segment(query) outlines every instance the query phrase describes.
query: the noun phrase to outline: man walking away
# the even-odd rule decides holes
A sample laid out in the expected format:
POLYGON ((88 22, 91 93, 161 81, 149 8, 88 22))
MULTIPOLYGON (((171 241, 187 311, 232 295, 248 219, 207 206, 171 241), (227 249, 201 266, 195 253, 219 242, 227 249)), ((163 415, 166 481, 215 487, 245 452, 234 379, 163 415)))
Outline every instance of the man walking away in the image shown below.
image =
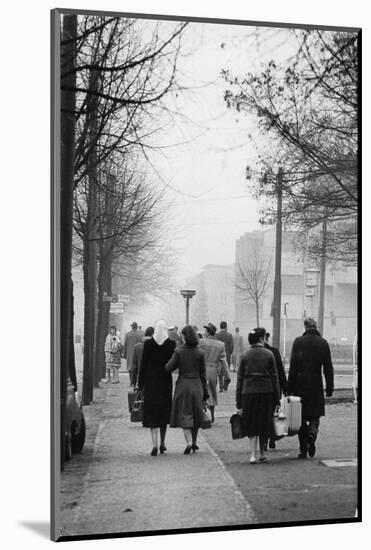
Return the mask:
POLYGON ((315 320, 307 317, 304 322, 305 331, 303 336, 296 338, 293 344, 290 362, 288 381, 288 394, 300 396, 302 403, 302 424, 298 434, 300 449, 298 458, 307 459, 307 454, 311 457, 315 456, 316 448, 315 444, 319 428, 320 417, 325 415, 325 408, 322 371, 322 366, 326 385, 326 396, 330 398, 334 389, 334 374, 330 351, 328 343, 318 332, 315 320))
POLYGON ((130 325, 132 330, 126 333, 125 338, 122 355, 126 359, 127 365, 127 371, 129 371, 130 381, 130 385, 132 386, 134 385, 133 376, 132 369, 133 371, 133 366, 134 348, 136 344, 142 341, 143 337, 143 333, 138 332, 138 326, 136 322, 134 322, 130 325))
MULTIPOLYGON (((224 343, 225 347, 227 366, 228 364, 228 371, 229 373, 232 351, 233 353, 233 336, 227 330, 227 322, 223 321, 220 324, 220 330, 216 335, 218 339, 224 343)), ((227 391, 230 381, 230 377, 225 377, 222 371, 218 376, 219 382, 219 392, 227 391)))
POLYGON ((226 378, 230 380, 227 366, 225 348, 223 342, 219 341, 216 336, 216 327, 211 323, 207 323, 209 324, 204 326, 205 330, 205 337, 200 340, 199 347, 205 352, 206 376, 207 381, 209 398, 208 401, 213 423, 215 419, 214 411, 217 404, 217 394, 216 390, 217 384, 217 375, 223 367, 226 378))
POLYGON ((243 352, 243 338, 240 334, 239 330, 239 326, 235 328, 235 333, 233 337, 233 349, 232 358, 233 370, 236 372, 238 369, 240 363, 240 359, 243 352))

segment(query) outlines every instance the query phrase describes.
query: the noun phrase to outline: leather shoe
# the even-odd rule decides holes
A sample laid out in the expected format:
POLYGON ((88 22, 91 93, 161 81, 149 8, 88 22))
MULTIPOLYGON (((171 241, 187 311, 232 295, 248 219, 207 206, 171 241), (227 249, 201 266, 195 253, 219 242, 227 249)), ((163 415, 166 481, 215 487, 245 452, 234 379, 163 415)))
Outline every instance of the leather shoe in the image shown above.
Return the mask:
POLYGON ((302 453, 302 452, 298 454, 298 458, 301 459, 305 459, 307 458, 307 454, 306 453, 302 453))
POLYGON ((315 438, 311 437, 308 442, 308 453, 310 458, 314 457, 316 450, 314 439, 315 438))
POLYGON ((226 390, 227 392, 229 384, 231 383, 231 379, 226 379, 224 382, 223 388, 225 392, 226 390))

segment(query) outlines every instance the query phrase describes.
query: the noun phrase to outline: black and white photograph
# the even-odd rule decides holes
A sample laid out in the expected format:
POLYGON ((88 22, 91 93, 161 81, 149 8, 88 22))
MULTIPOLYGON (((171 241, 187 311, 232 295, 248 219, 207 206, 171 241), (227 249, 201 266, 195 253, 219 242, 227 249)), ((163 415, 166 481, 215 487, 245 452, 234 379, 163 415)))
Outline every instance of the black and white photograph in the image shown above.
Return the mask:
POLYGON ((369 404, 364 389, 369 387, 368 346, 362 346, 362 335, 368 333, 367 234, 368 176, 369 16, 361 0, 301 3, 288 0, 261 3, 128 0, 21 3, 3 6, 2 52, 3 96, 2 329, 4 358, 2 483, 4 547, 36 548, 61 542, 84 549, 126 544, 129 549, 171 550, 188 547, 337 548, 364 547, 369 531, 369 404))
POLYGON ((52 15, 54 50, 55 221, 55 320, 54 421, 55 429, 54 538, 64 540, 73 537, 151 534, 340 521, 360 521, 358 447, 358 161, 360 28, 291 25, 59 10, 52 15))

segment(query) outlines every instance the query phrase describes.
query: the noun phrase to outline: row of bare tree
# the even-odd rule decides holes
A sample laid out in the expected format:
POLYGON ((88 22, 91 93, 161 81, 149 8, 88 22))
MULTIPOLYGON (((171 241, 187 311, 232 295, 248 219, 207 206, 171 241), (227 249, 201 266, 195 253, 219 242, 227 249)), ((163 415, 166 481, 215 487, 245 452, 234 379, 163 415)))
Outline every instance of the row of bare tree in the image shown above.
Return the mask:
POLYGON ((104 354, 104 340, 109 326, 110 302, 104 300, 103 296, 112 296, 112 279, 114 273, 125 280, 134 270, 141 283, 136 287, 148 290, 150 281, 152 291, 165 282, 159 259, 164 260, 163 218, 166 208, 166 199, 162 190, 152 181, 145 168, 146 147, 154 147, 155 136, 161 129, 165 108, 163 98, 177 89, 176 70, 182 34, 186 24, 170 24, 160 29, 162 23, 115 17, 64 15, 62 19, 60 84, 62 97, 61 112, 62 135, 61 188, 66 190, 66 201, 61 200, 61 218, 66 227, 61 233, 62 245, 62 265, 61 320, 68 323, 62 333, 62 421, 67 373, 74 371, 73 340, 73 299, 71 270, 73 263, 82 264, 84 283, 84 345, 82 403, 87 406, 93 399, 93 389, 105 375, 104 354))

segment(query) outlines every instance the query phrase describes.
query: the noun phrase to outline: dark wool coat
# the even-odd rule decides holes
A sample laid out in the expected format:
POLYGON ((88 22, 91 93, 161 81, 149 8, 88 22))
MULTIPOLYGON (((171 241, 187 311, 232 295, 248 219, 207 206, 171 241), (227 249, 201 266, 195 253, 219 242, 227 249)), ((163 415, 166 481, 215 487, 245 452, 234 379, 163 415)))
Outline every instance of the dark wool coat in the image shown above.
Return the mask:
POLYGON ((242 396, 244 394, 273 393, 273 405, 279 402, 280 394, 277 370, 273 353, 260 344, 252 345, 250 349, 242 354, 237 377, 236 396, 236 402, 237 408, 241 408, 242 396))
POLYGON ((302 415, 305 420, 315 419, 325 415, 324 393, 322 374, 322 366, 326 384, 326 393, 332 394, 334 386, 334 375, 329 346, 326 340, 320 336, 320 333, 314 329, 307 329, 303 336, 296 338, 293 344, 288 381, 288 393, 302 397, 302 415))
POLYGON ((275 358, 277 371, 278 375, 279 384, 281 393, 285 394, 286 396, 287 392, 287 380, 284 367, 280 353, 278 349, 274 347, 272 347, 268 344, 266 343, 265 342, 264 347, 272 352, 275 358))
POLYGON ((144 343, 138 383, 139 388, 143 390, 144 400, 144 409, 143 426, 152 428, 165 426, 169 424, 172 404, 172 375, 165 370, 165 365, 171 357, 176 346, 176 343, 167 338, 161 346, 152 338, 144 343))

